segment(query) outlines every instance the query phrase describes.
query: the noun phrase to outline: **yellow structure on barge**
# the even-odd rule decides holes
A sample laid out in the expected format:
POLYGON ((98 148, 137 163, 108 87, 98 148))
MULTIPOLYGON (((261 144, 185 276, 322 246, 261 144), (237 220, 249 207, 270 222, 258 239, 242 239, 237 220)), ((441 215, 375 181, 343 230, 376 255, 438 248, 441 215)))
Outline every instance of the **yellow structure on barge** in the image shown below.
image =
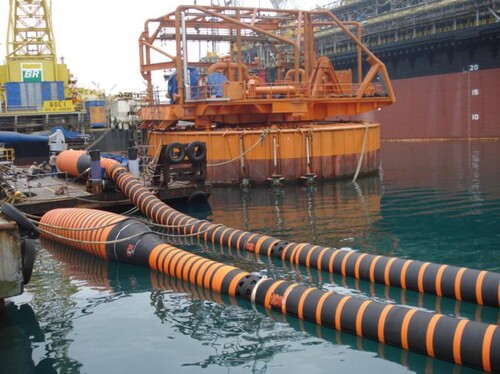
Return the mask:
POLYGON ((83 123, 87 114, 84 107, 83 96, 84 91, 76 88, 76 81, 62 58, 58 61, 56 53, 56 45, 53 32, 50 2, 46 0, 10 0, 9 14, 6 45, 5 64, 0 64, 0 130, 15 131, 23 131, 38 130, 57 125, 70 126, 76 129, 83 123))
POLYGON ((378 124, 339 122, 341 118, 381 108, 394 102, 395 98, 385 66, 361 43, 362 25, 357 22, 342 22, 327 10, 308 11, 185 5, 162 17, 147 20, 139 42, 140 48, 141 72, 148 85, 148 104, 139 111, 144 127, 149 129, 149 156, 161 157, 161 146, 170 143, 190 143, 195 140, 206 141, 208 150, 209 181, 231 183, 243 178, 261 182, 271 179, 297 179, 304 177, 330 178, 353 175, 360 165, 363 172, 376 171, 379 164, 380 133, 378 124), (315 33, 325 28, 337 28, 351 38, 357 47, 357 58, 352 69, 337 71, 329 57, 316 55, 315 33), (203 42, 212 43, 212 49, 225 48, 227 53, 218 60, 199 58, 203 42), (160 70, 168 83, 167 102, 154 89, 153 74, 160 70), (192 46, 198 44, 198 54, 192 46))

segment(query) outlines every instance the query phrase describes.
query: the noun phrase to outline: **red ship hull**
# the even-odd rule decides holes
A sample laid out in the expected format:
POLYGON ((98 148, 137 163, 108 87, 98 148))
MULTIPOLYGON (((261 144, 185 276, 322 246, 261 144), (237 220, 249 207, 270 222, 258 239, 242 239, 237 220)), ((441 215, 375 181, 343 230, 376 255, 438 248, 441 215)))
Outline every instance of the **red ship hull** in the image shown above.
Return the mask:
POLYGON ((402 79, 391 81, 398 101, 391 106, 362 116, 363 120, 375 121, 381 124, 381 139, 444 139, 485 138, 500 138, 500 102, 497 97, 500 92, 500 68, 491 69, 402 79))

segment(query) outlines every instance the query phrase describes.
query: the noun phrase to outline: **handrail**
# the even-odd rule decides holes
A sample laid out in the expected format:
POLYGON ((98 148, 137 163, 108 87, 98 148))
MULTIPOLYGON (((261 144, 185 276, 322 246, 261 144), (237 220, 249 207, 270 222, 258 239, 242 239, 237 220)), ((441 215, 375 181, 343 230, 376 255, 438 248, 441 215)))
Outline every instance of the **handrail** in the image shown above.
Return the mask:
POLYGON ((216 101, 241 100, 267 99, 271 97, 275 100, 295 98, 310 98, 319 99, 323 98, 328 99, 356 97, 359 90, 363 87, 363 96, 359 99, 365 99, 388 96, 389 93, 382 82, 375 82, 362 84, 356 83, 339 83, 334 85, 338 88, 336 90, 330 82, 315 85, 316 89, 313 94, 308 95, 313 85, 309 83, 300 83, 281 81, 277 81, 273 83, 260 83, 255 81, 249 80, 244 89, 244 82, 230 82, 239 88, 239 92, 228 92, 226 83, 218 85, 195 85, 189 86, 192 92, 196 91, 197 95, 190 100, 186 100, 186 103, 193 102, 207 101, 212 102, 216 101), (222 92, 222 95, 211 95, 211 92, 222 92))
POLYGON ((10 163, 14 162, 15 158, 15 149, 13 148, 6 148, 0 147, 0 162, 8 162, 10 163))

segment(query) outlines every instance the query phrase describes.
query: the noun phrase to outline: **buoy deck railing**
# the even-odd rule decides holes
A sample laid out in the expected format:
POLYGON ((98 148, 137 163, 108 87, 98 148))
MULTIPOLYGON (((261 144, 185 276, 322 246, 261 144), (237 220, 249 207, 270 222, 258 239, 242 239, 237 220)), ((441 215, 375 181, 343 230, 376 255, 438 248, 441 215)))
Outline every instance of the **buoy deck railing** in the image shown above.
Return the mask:
POLYGON ((115 162, 106 164, 106 171, 109 177, 113 179, 122 192, 146 215, 156 223, 167 226, 176 233, 193 235, 204 241, 239 250, 246 250, 258 254, 277 258, 289 262, 370 281, 417 291, 500 308, 500 274, 492 272, 412 260, 408 260, 320 246, 307 243, 290 243, 270 236, 252 233, 200 220, 181 213, 162 202, 121 165, 115 162))
POLYGON ((107 260, 124 262, 148 267, 218 293, 241 297, 260 306, 318 324, 410 350, 490 372, 500 372, 500 327, 399 306, 362 299, 304 286, 288 281, 265 278, 249 273, 235 267, 207 259, 174 247, 164 242, 143 223, 137 220, 107 212, 75 208, 51 210, 41 218, 40 227, 42 237, 66 244, 107 260))

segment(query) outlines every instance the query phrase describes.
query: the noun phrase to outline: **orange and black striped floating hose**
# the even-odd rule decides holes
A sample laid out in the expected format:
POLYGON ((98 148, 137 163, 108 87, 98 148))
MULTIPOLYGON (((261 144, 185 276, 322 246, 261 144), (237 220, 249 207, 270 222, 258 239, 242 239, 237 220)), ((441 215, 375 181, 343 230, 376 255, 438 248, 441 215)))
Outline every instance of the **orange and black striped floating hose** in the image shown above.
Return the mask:
POLYGON ((328 292, 286 281, 263 278, 228 265, 210 260, 176 248, 165 243, 143 223, 134 219, 107 212, 86 209, 70 208, 52 210, 44 215, 40 222, 41 237, 58 241, 105 259, 150 267, 171 277, 181 279, 217 293, 241 297, 266 308, 318 324, 410 350, 490 372, 500 372, 500 327, 417 310, 328 292))
POLYGON ((159 237, 144 224, 137 220, 114 214, 97 210, 73 208, 67 209, 55 209, 48 212, 41 219, 39 225, 43 237, 77 248, 106 260, 129 263, 152 268, 166 274, 217 292, 235 296, 240 283, 251 274, 233 267, 218 263, 176 248, 161 241, 159 237))
POLYGON ((289 243, 273 237, 252 233, 202 221, 179 212, 163 202, 142 186, 140 182, 121 165, 116 163, 111 163, 106 166, 107 175, 114 180, 122 192, 146 215, 155 222, 169 227, 179 234, 197 235, 198 239, 233 249, 250 251, 258 254, 277 258, 289 262, 315 268, 320 270, 403 288, 452 298, 489 306, 500 307, 500 277, 499 273, 397 258, 319 246, 307 243, 289 243))

